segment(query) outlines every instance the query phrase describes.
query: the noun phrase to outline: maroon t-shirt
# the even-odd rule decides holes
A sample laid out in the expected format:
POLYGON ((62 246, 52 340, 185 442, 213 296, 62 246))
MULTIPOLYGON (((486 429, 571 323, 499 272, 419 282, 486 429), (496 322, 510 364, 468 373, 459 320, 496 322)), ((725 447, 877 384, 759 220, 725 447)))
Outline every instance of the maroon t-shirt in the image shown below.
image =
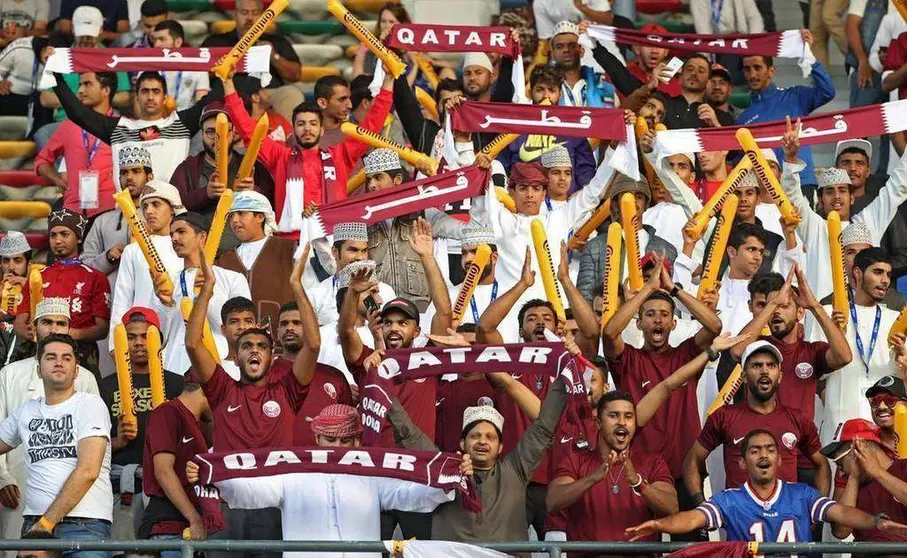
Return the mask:
POLYGON ((238 382, 227 375, 221 366, 217 365, 213 375, 202 387, 212 409, 214 418, 214 447, 216 452, 224 452, 271 447, 292 447, 295 417, 306 397, 308 387, 300 385, 293 374, 275 374, 270 370, 263 385, 259 386, 238 382))
POLYGON ((740 455, 740 443, 747 434, 755 428, 764 428, 773 433, 778 439, 781 462, 778 472, 778 479, 788 482, 797 482, 797 464, 799 455, 811 456, 821 449, 817 428, 800 410, 787 407, 779 403, 770 414, 761 414, 754 411, 743 401, 730 406, 723 406, 713 413, 706 421, 698 440, 701 445, 710 452, 718 446, 723 445, 726 478, 725 486, 734 487, 742 485, 747 479, 747 473, 737 465, 740 455))
MULTIPOLYGON (((334 404, 354 405, 351 390, 348 382, 340 371, 328 365, 317 363, 307 394, 294 422, 293 446, 315 446, 315 439, 311 427, 311 422, 325 407, 334 404)), ((276 358, 272 365, 271 374, 292 375, 293 361, 285 358, 276 358)))
POLYGON ((436 434, 434 439, 436 444, 441 451, 450 452, 460 451, 464 411, 468 407, 486 405, 494 406, 495 391, 484 375, 472 379, 465 380, 461 377, 453 381, 439 381, 436 405, 436 434))
MULTIPOLYGON (((505 454, 514 449, 526 430, 533 423, 521 410, 511 397, 501 390, 496 390, 495 395, 496 407, 504 418, 503 441, 503 453, 505 454)), ((557 378, 543 373, 522 373, 510 372, 512 378, 519 381, 528 388, 542 401, 547 395, 549 387, 557 378)), ((545 452, 531 479, 532 483, 548 484, 550 475, 550 447, 545 452)))
MULTIPOLYGON (((430 437, 435 431, 436 425, 435 403, 438 389, 438 377, 430 377, 405 382, 399 385, 398 398, 400 403, 415 425, 424 433, 430 437)), ((359 359, 354 363, 347 362, 347 366, 355 381, 361 388, 364 384, 368 375, 363 365, 366 358, 373 353, 373 349, 364 346, 359 359)), ((392 425, 387 421, 381 435, 380 447, 395 447, 392 425)))
MULTIPOLYGON (((907 506, 900 502, 876 480, 872 480, 860 486, 855 507, 872 515, 876 515, 882 513, 887 514, 892 521, 903 523, 907 522, 907 506)), ((883 532, 873 529, 868 531, 854 530, 853 535, 855 541, 899 542, 907 540, 907 535, 883 532)), ((896 459, 888 469, 889 473, 902 481, 907 482, 907 459, 896 459)), ((846 477, 836 480, 836 485, 842 488, 846 485, 846 477)))
MULTIPOLYGON (((682 462, 695 441, 701 426, 696 393, 697 381, 691 380, 682 388, 671 395, 666 404, 662 405, 647 425, 637 431, 633 445, 642 454, 662 455, 674 478, 682 478, 682 462)), ((694 337, 660 354, 625 345, 622 355, 611 362, 618 375, 619 390, 630 393, 636 404, 658 384, 702 352, 697 346, 694 337)))
MULTIPOLYGON (((556 429, 551 448, 550 471, 550 479, 555 478, 558 467, 573 454, 580 454, 592 452, 596 449, 598 440, 598 430, 595 420, 594 409, 587 413, 583 414, 580 419, 587 446, 583 448, 578 445, 582 441, 577 439, 567 431, 568 419, 565 413, 561 418, 556 429)), ((567 510, 562 510, 558 512, 549 513, 546 517, 545 524, 545 531, 558 531, 567 532, 567 510)))
MULTIPOLYGON (((566 508, 567 516, 566 532, 568 541, 627 541, 626 528, 657 518, 648 507, 643 497, 634 493, 619 468, 608 473, 604 479, 596 484, 572 505, 566 508), (616 495, 611 488, 615 483, 619 487, 616 495)), ((575 480, 581 479, 603 465, 602 458, 597 451, 571 452, 557 467, 554 477, 569 477, 575 480)), ((673 485, 674 481, 667 465, 660 455, 641 454, 634 447, 631 451, 631 458, 636 471, 650 484, 661 482, 673 485)), ((651 541, 660 540, 660 533, 641 540, 651 541)))
MULTIPOLYGON (((144 440, 143 469, 143 490, 146 496, 168 500, 167 496, 155 477, 154 456, 159 453, 169 453, 175 455, 174 470, 191 502, 198 508, 194 484, 189 482, 186 477, 186 463, 197 454, 204 454, 208 449, 196 418, 188 408, 177 398, 164 403, 151 412, 147 422, 144 440)), ((155 522, 149 533, 153 534, 179 534, 189 523, 181 518, 181 514, 176 513, 173 518, 155 522)))
MULTIPOLYGON (((111 300, 109 282, 106 274, 83 264, 63 264, 57 262, 41 271, 44 286, 43 297, 61 297, 70 299, 71 328, 76 329, 84 329, 95 325, 95 318, 109 320, 111 300)), ((26 285, 22 290, 22 299, 16 311, 17 315, 30 312, 30 293, 26 285)))

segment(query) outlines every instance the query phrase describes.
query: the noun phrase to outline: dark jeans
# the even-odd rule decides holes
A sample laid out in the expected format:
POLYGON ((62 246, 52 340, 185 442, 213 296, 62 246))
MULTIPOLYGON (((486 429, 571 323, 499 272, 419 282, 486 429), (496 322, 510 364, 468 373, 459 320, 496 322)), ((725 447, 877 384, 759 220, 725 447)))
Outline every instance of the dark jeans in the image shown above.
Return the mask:
POLYGON ((382 540, 389 540, 393 539, 394 530, 399 523, 404 539, 415 538, 419 540, 431 540, 432 513, 425 513, 407 512, 395 510, 381 512, 381 532, 382 540))
MULTIPOLYGON (((97 519, 77 518, 66 518, 55 526, 53 533, 56 538, 62 540, 89 541, 97 541, 110 539, 111 526, 110 522, 97 519)), ((72 550, 74 551, 64 551, 61 555, 65 558, 108 558, 110 553, 101 551, 72 550)), ((27 533, 40 518, 36 516, 24 516, 21 534, 27 533)))
POLYGON ((547 485, 536 483, 531 483, 527 486, 526 495, 526 509, 527 519, 530 525, 534 527, 539 541, 544 540, 545 531, 544 529, 547 512, 546 503, 547 485))
MULTIPOLYGON (((685 486, 682 478, 675 479, 675 488, 677 493, 679 506, 679 511, 689 511, 695 509, 697 505, 692 498, 685 486)), ((671 535, 671 542, 681 541, 686 542, 701 542, 708 541, 707 533, 703 530, 697 530, 685 534, 677 535, 671 535)))

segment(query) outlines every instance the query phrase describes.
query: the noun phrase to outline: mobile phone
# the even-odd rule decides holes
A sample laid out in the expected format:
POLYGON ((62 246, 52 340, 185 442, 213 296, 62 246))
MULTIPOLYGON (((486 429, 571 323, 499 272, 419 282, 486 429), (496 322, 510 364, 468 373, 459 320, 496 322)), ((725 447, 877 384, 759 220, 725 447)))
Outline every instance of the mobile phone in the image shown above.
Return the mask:
POLYGON ((675 76, 677 72, 681 69, 683 65, 683 61, 677 57, 673 57, 666 65, 664 70, 660 79, 666 83, 675 76))
POLYGON ((379 309, 379 305, 378 304, 372 295, 368 295, 363 302, 368 313, 371 313, 379 309))

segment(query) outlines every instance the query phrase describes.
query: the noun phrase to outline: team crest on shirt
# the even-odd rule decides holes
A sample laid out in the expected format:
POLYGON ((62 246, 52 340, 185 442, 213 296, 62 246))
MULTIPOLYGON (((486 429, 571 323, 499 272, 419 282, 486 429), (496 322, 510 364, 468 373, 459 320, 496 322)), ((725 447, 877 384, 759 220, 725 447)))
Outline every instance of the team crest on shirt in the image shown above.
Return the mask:
POLYGON ((84 282, 77 282, 74 288, 74 294, 77 295, 83 295, 82 290, 85 284, 84 282))
POLYGON ((323 389, 325 392, 331 399, 336 400, 337 398, 337 393, 335 387, 329 383, 323 384, 323 389))
POLYGON ((80 298, 74 298, 71 302, 71 308, 72 312, 77 313, 83 312, 82 311, 82 299, 80 298))
POLYGON ((804 380, 809 378, 813 376, 814 372, 813 366, 807 362, 801 362, 796 365, 795 369, 795 373, 797 377, 804 380))
POLYGON ((265 415, 270 418, 274 418, 278 417, 281 413, 281 407, 277 402, 273 400, 269 400, 262 405, 262 410, 265 415))
POLYGON ((413 381, 416 383, 423 383, 427 381, 428 379, 427 377, 423 377, 423 378, 414 379, 413 381))
POLYGON ((796 435, 791 432, 785 432, 781 438, 782 443, 788 450, 792 450, 796 445, 798 440, 796 435))
POLYGON ((478 406, 489 406, 494 407, 494 405, 493 401, 490 397, 486 396, 483 396, 479 398, 477 402, 478 406))

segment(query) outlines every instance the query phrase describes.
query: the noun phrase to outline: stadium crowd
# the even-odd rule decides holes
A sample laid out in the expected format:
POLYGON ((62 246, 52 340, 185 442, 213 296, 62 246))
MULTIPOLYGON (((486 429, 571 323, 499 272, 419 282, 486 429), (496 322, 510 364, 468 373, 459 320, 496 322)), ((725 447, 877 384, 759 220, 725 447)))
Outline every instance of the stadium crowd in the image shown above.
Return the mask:
MULTIPOLYGON (((441 21, 413 21, 401 3, 381 5, 373 35, 351 50, 351 73, 319 77, 309 92, 292 38, 275 26, 255 36, 265 60, 248 52, 236 67, 195 66, 185 30, 163 0, 0 0, 0 116, 28 116, 37 151, 31 173, 59 190, 42 240, 11 229, 0 238, 0 538, 91 540, 433 540, 426 556, 454 555, 454 543, 537 540, 730 542, 907 541, 907 310, 900 286, 907 271, 907 128, 896 95, 907 86, 907 9, 887 0, 801 0, 804 28, 778 33, 771 0, 688 1, 695 36, 649 22, 636 30, 631 1, 539 0, 496 14, 495 26, 472 31, 483 48, 455 36, 470 31, 441 21), (850 109, 819 117, 837 92, 829 68, 836 47, 845 57, 850 109), (148 61, 147 67, 86 71, 98 48, 148 61), (779 58, 798 58, 808 85, 776 81, 779 58), (777 41, 778 57, 725 45, 777 41), (436 32, 451 43, 427 49, 412 36, 436 32), (833 161, 821 161, 810 146, 833 145, 833 161), (183 51, 182 69, 155 61, 183 51), (753 147, 737 129, 747 126, 762 146, 753 147)), ((234 0, 231 30, 204 38, 202 49, 231 49, 272 9, 258 0, 234 0)), ((499 556, 474 545, 457 555, 499 556)), ((71 550, 64 556, 105 557, 106 552, 71 550)))

